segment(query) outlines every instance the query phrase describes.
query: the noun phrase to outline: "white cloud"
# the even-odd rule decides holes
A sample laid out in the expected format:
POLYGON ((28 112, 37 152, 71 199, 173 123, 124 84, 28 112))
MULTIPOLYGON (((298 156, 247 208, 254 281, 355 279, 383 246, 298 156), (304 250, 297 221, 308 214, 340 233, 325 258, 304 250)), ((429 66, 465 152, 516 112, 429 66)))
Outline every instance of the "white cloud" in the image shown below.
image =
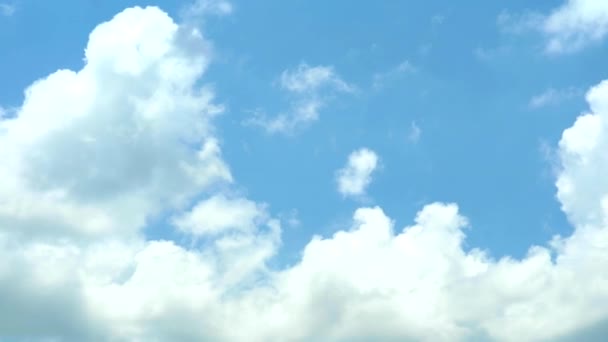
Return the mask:
POLYGON ((337 171, 337 175, 338 191, 345 196, 359 196, 364 195, 367 187, 372 182, 372 174, 378 165, 378 157, 375 152, 366 148, 362 148, 352 152, 348 158, 347 165, 343 168, 337 171))
POLYGON ((175 219, 174 224, 183 231, 188 232, 194 235, 217 235, 231 230, 242 231, 253 231, 266 216, 264 207, 252 201, 242 198, 229 198, 224 195, 215 195, 209 199, 199 202, 190 212, 175 219))
POLYGON ((600 41, 604 39, 608 33, 608 2, 601 0, 567 0, 563 5, 553 11, 543 22, 542 29, 548 38, 546 49, 549 53, 559 53, 576 51, 589 45, 600 41))
POLYGON ((5 16, 12 16, 16 11, 16 9, 15 5, 7 3, 0 3, 0 15, 5 16))
POLYGON ((572 127, 564 131, 560 145, 560 153, 563 169, 557 181, 558 195, 563 209, 573 222, 581 226, 585 225, 600 226, 608 223, 606 216, 608 192, 608 180, 603 176, 608 168, 608 157, 604 152, 608 148, 606 123, 608 119, 608 81, 604 81, 587 92, 586 98, 590 106, 590 112, 582 114, 572 127))
POLYGON ((308 125, 319 119, 321 109, 325 107, 329 96, 335 93, 348 93, 354 91, 354 87, 342 80, 330 66, 316 66, 312 67, 302 62, 295 70, 287 70, 282 73, 280 79, 280 86, 294 97, 289 111, 270 118, 263 113, 257 112, 245 123, 261 127, 270 133, 279 133, 288 134, 308 125))
POLYGON ((575 229, 571 237, 556 237, 545 247, 533 246, 526 257, 493 259, 480 250, 464 248, 467 222, 454 204, 433 203, 422 208, 411 225, 399 230, 380 207, 356 209, 352 224, 327 237, 314 236, 295 264, 277 269, 268 265, 281 244, 281 226, 253 201, 216 194, 194 205, 193 210, 176 215, 196 229, 225 232, 203 246, 183 247, 164 240, 146 241, 141 232, 145 225, 138 218, 206 189, 205 185, 230 178, 209 120, 219 109, 210 101, 210 90, 196 86, 204 68, 206 52, 198 34, 191 36, 157 8, 127 10, 96 29, 89 42, 86 66, 78 72, 60 71, 40 80, 28 89, 26 99, 15 118, 0 121, 0 323, 0 336, 18 339, 85 341, 455 341, 559 341, 567 337, 575 341, 603 341, 608 314, 608 186, 605 175, 608 171, 608 80, 594 87, 586 95, 591 109, 565 130, 558 149, 562 167, 557 180, 558 198, 575 229), (79 238, 89 227, 109 224, 95 239, 79 238))
POLYGON ((579 96, 580 92, 575 89, 571 88, 563 89, 558 89, 550 88, 539 94, 532 97, 529 102, 529 106, 534 109, 536 109, 559 104, 563 102, 573 98, 579 96))
POLYGON ((351 86, 344 82, 335 72, 332 67, 324 66, 318 66, 312 67, 303 63, 298 66, 296 70, 287 70, 282 73, 280 79, 280 83, 283 88, 289 91, 297 93, 305 93, 314 92, 324 87, 329 87, 340 91, 344 91, 348 92, 353 90, 351 86))
POLYGON ((230 172, 222 160, 217 140, 212 136, 209 121, 223 110, 212 103, 213 95, 209 89, 197 88, 195 84, 208 64, 208 45, 195 30, 181 30, 166 14, 155 8, 133 8, 124 11, 108 22, 101 24, 91 33, 86 52, 86 64, 80 71, 60 70, 37 81, 26 90, 24 102, 13 117, 0 121, 0 224, 28 234, 56 234, 68 231, 77 235, 94 235, 121 232, 129 234, 142 227, 148 219, 164 207, 178 207, 211 183, 231 180, 230 172))
POLYGON ((514 14, 504 11, 498 16, 498 24, 503 32, 512 33, 521 33, 532 30, 540 31, 546 39, 545 50, 549 54, 571 53, 602 41, 608 34, 608 2, 601 0, 566 0, 563 4, 547 14, 528 12, 521 14, 514 14))

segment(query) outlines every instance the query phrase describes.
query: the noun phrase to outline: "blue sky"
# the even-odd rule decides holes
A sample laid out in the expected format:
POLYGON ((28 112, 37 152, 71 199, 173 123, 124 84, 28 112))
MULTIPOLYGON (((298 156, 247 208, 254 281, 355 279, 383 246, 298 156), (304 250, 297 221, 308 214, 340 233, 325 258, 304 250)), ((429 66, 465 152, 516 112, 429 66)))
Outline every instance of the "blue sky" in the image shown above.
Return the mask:
MULTIPOLYGON (((282 274, 304 264, 316 234, 337 243, 333 234, 366 221, 388 224, 369 211, 353 223, 353 213, 364 208, 380 208, 399 233, 425 208, 442 211, 430 203, 455 203, 468 224, 453 223, 467 235, 461 247, 465 254, 476 248, 483 250, 489 268, 502 266, 500 259, 523 264, 531 257, 530 246, 546 246, 556 235, 568 237, 580 227, 603 225, 578 219, 593 216, 580 210, 598 210, 604 182, 593 183, 605 167, 600 146, 581 151, 581 145, 563 133, 582 113, 590 111, 600 117, 604 107, 585 94, 607 77, 602 69, 608 55, 606 7, 601 0, 477 2, 466 4, 442 1, 369 3, 346 1, 197 1, 208 10, 198 11, 191 1, 51 1, 13 0, 0 6, 0 107, 8 113, 1 127, 6 151, 0 150, 5 162, 8 177, 26 185, 20 191, 29 196, 46 196, 58 190, 60 201, 69 201, 71 215, 101 215, 83 237, 58 223, 47 228, 85 250, 80 240, 129 239, 115 232, 132 231, 142 242, 172 241, 186 252, 205 254, 223 228, 254 232, 263 244, 243 253, 265 255, 266 242, 272 246, 272 257, 263 256, 263 265, 282 274), (156 130, 132 149, 109 143, 107 148, 69 152, 79 129, 48 129, 48 139, 19 140, 29 126, 59 127, 79 118, 77 109, 40 114, 25 105, 24 89, 61 69, 78 70, 123 57, 119 41, 120 31, 85 61, 83 51, 94 39, 90 31, 132 6, 156 6, 182 28, 200 31, 207 47, 183 52, 205 56, 204 74, 189 85, 189 75, 197 76, 198 57, 192 57, 192 71, 169 81, 195 88, 202 86, 224 110, 194 133, 184 133, 198 124, 196 113, 162 112, 169 128, 156 130), (162 167, 162 163, 199 163, 179 145, 191 135, 190 147, 197 150, 201 141, 213 141, 209 158, 200 162, 216 169, 205 186, 180 176, 166 181, 182 190, 171 193, 150 177, 158 170, 161 178, 179 174, 177 167, 162 167), (108 202, 89 201, 83 189, 106 187, 142 189, 138 196, 158 196, 158 202, 143 200, 130 191, 116 191, 108 202), (90 233, 116 213, 117 229, 108 223, 107 233, 90 233), (571 161, 569 153, 589 154, 590 162, 571 161), (339 186, 343 175, 353 176, 344 190, 339 186), (282 127, 269 128, 276 117, 284 119, 282 127), (94 169, 109 176, 84 175, 94 169), (280 238, 275 236, 274 223, 280 223, 280 238), (73 155, 78 166, 66 170, 73 155), (355 157, 362 151, 369 151, 368 159, 355 157), (159 155, 176 152, 176 159, 159 155), (214 218, 225 209, 227 217, 214 218), (127 172, 142 173, 130 179, 127 172), (153 172, 140 171, 148 164, 153 172)), ((137 85, 155 88, 155 81, 136 74, 130 78, 97 72, 94 104, 66 106, 97 114, 117 113, 109 132, 119 128, 122 116, 131 117, 121 99, 102 107, 106 98, 139 96, 137 85)), ((52 220, 25 204, 25 219, 0 211, 0 225, 23 224, 25 232, 52 220)), ((532 340, 561 336, 608 317, 599 314, 558 331, 520 337, 532 340)), ((507 340, 493 324, 470 323, 476 328, 462 335, 507 340)), ((413 335, 413 340, 440 339, 462 333, 446 327, 447 335, 413 335)), ((251 279, 275 278, 243 271, 242 287, 251 287, 251 279)), ((81 130, 92 133, 91 141, 102 141, 94 127, 107 123, 101 119, 81 130)), ((0 198, 10 202, 15 190, 0 183, 0 198)), ((143 337, 178 338, 165 331, 143 337)), ((57 97, 78 103, 80 95, 57 97)), ((547 247, 552 258, 565 252, 547 247)), ((6 336, 28 337, 6 329, 6 336)), ((80 331, 68 336, 97 336, 80 331)), ((219 265, 236 261, 217 257, 219 265)), ((125 327, 123 339, 134 340, 125 327)), ((596 134, 581 132, 578 140, 596 134)), ((377 336, 363 330, 359 336, 377 336)), ((201 111, 214 111, 206 104, 201 111)))

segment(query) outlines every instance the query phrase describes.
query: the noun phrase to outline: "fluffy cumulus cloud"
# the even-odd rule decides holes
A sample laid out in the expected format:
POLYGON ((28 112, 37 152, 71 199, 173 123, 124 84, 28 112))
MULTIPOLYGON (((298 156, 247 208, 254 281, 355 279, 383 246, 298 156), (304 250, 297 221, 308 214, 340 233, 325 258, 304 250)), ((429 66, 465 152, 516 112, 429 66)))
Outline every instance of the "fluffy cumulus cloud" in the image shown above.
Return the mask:
POLYGON ((557 181, 558 195, 564 211, 576 225, 591 226, 599 226, 607 224, 608 196, 608 181, 603 175, 608 169, 608 156, 605 152, 608 148, 608 81, 603 81, 588 92, 586 97, 590 107, 589 111, 579 116, 574 125, 564 131, 560 146, 560 151, 563 169, 557 181))
POLYGON ((286 112, 273 117, 268 117, 264 114, 258 112, 246 123, 261 127, 269 133, 278 133, 289 134, 310 124, 319 119, 321 109, 325 107, 329 99, 333 94, 340 93, 348 93, 354 91, 354 87, 342 80, 333 67, 327 66, 310 66, 302 62, 295 70, 285 70, 281 75, 279 82, 282 89, 289 93, 292 98, 291 108, 286 112))
MULTIPOLYGON (((557 181, 558 197, 575 230, 570 237, 556 237, 545 246, 532 246, 526 257, 493 259, 482 250, 465 248, 467 221, 455 204, 433 203, 422 208, 410 226, 399 229, 380 207, 356 209, 351 225, 327 237, 313 236, 296 263, 280 269, 269 266, 281 243, 281 226, 264 205, 211 189, 232 180, 210 120, 220 112, 209 89, 199 87, 208 60, 209 46, 198 31, 178 25, 160 9, 131 7, 92 31, 86 51, 86 63, 80 71, 61 70, 39 80, 27 89, 25 101, 13 117, 0 120, 0 338, 12 340, 114 341, 590 341, 606 336, 608 317, 608 199, 608 81, 588 91, 589 110, 564 132, 559 148, 562 167, 557 181), (148 240, 142 232, 149 218, 165 210, 174 211, 173 226, 197 240, 188 248, 167 240, 148 240)), ((375 155, 359 151, 352 160, 368 171, 375 155)), ((316 81, 306 79, 304 89, 316 81)))
POLYGON ((211 121, 223 108, 213 103, 213 91, 199 84, 210 59, 211 46, 198 30, 189 25, 180 26, 159 8, 128 8, 93 30, 85 50, 85 63, 81 70, 60 70, 36 81, 25 92, 25 99, 14 115, 1 117, 0 126, 0 239, 2 264, 0 268, 1 306, 9 310, 0 312, 0 337, 57 337, 63 340, 181 340, 189 337, 199 340, 199 331, 190 327, 182 333, 184 321, 194 323, 190 304, 205 305, 201 300, 219 295, 211 284, 223 289, 263 271, 264 261, 273 254, 280 240, 278 222, 265 214, 264 207, 248 200, 216 195, 189 208, 194 197, 233 181, 230 170, 223 160, 211 121), (181 212, 175 220, 176 227, 192 235, 214 234, 220 237, 205 245, 205 250, 187 250, 169 241, 146 241, 143 232, 148 222, 167 211, 181 212), (220 268, 227 270, 219 274, 213 271, 220 268), (232 230, 240 234, 220 234, 232 230), (175 314, 171 322, 165 319, 175 314))
POLYGON ((214 182, 231 180, 230 172, 221 158, 217 140, 212 135, 208 121, 223 110, 212 103, 213 94, 210 90, 194 86, 207 64, 206 52, 209 47, 197 31, 182 30, 163 12, 154 8, 133 8, 98 26, 91 34, 85 54, 86 65, 79 71, 60 70, 33 83, 25 92, 25 100, 15 117, 0 121, 0 224, 16 231, 49 235, 67 232, 89 236, 114 232, 129 233, 144 226, 147 219, 161 208, 182 206, 192 196, 214 182))
POLYGON ((230 230, 241 231, 250 231, 256 226, 260 219, 266 216, 264 210, 263 206, 249 200, 241 198, 232 199, 220 194, 212 197, 207 200, 199 202, 190 212, 175 219, 174 224, 180 229, 195 235, 216 235, 230 230))
POLYGON ((378 166, 379 158, 375 152, 366 148, 362 148, 352 152, 348 158, 347 165, 341 169, 337 171, 337 177, 338 191, 345 196, 359 196, 364 195, 367 187, 372 182, 372 174, 378 166))

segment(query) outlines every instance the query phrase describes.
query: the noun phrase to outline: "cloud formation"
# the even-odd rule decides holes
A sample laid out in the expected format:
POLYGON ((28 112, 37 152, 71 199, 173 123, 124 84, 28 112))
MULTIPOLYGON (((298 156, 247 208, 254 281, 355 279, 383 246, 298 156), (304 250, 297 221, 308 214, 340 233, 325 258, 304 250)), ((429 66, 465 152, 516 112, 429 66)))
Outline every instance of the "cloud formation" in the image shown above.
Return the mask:
MULTIPOLYGON (((212 186, 233 181, 213 131, 212 118, 221 112, 210 89, 200 86, 208 60, 210 44, 202 39, 200 32, 179 25, 157 7, 127 9, 92 31, 86 51, 86 65, 79 71, 61 70, 39 80, 27 89, 25 101, 14 117, 0 120, 0 336, 6 338, 93 341, 553 341, 600 336, 608 316, 608 183, 608 80, 596 85, 586 94, 590 109, 564 131, 558 150, 562 167, 557 180, 558 198, 575 231, 568 237, 556 237, 545 246, 532 246, 525 258, 492 258, 482 250, 465 248, 467 221, 455 204, 433 203, 422 208, 412 223, 400 230, 380 207, 356 209, 351 224, 328 237, 313 236, 294 265, 278 268, 268 266, 281 245, 281 223, 271 217, 265 205, 211 190, 212 186), (186 248, 172 241, 145 239, 147 218, 169 208, 175 213, 175 228, 195 237, 203 235, 209 239, 186 248)), ((355 180, 378 161, 374 153, 364 149, 353 152, 348 164, 357 172, 344 174, 355 180)), ((352 181, 346 188, 363 190, 365 182, 352 181)), ((304 79, 301 89, 316 82, 304 79)))
POLYGON ((307 126, 313 122, 319 120, 320 112, 325 106, 331 94, 342 93, 348 93, 354 91, 354 87, 341 79, 332 66, 310 66, 302 62, 295 70, 285 70, 281 75, 279 82, 281 88, 288 92, 292 98, 291 108, 288 112, 280 114, 278 116, 270 118, 262 113, 257 112, 246 123, 261 127, 269 133, 277 133, 288 134, 293 133, 297 130, 307 126))
POLYGON ((596 43, 604 39, 608 33, 608 2, 601 0, 568 0, 546 17, 542 24, 542 29, 548 38, 546 49, 548 53, 560 53, 577 51, 594 43, 596 43))
POLYGON ((254 230, 258 223, 266 216, 264 207, 252 201, 242 198, 229 198, 224 195, 219 194, 205 200, 201 201, 188 213, 179 217, 175 218, 174 223, 177 228, 194 235, 215 235, 223 233, 227 231, 250 231, 254 230))
POLYGON ((234 10, 233 4, 225 0, 195 0, 182 8, 181 13, 183 21, 180 25, 185 26, 190 26, 195 27, 200 26, 200 24, 206 21, 209 16, 224 16, 232 14, 234 10))
POLYGON ((582 95, 581 92, 573 88, 561 89, 549 88, 541 93, 532 97, 529 102, 529 107, 533 109, 537 109, 550 106, 556 105, 576 97, 582 95))
POLYGON ((343 168, 337 171, 337 177, 338 191, 344 196, 360 196, 364 195, 367 187, 372 181, 372 174, 378 165, 379 159, 375 152, 366 148, 361 148, 351 153, 348 158, 347 165, 343 168))
POLYGON ((544 48, 545 52, 552 54, 572 53, 601 42, 608 34, 608 2, 601 0, 566 0, 563 4, 546 14, 535 12, 529 12, 518 14, 514 14, 504 11, 498 16, 498 25, 503 32, 512 33, 521 33, 533 30, 540 32, 544 37, 546 41, 544 48))
POLYGON ((101 24, 91 33, 85 54, 86 65, 80 71, 60 70, 33 83, 25 92, 25 101, 15 116, 0 122, 0 225, 31 233, 95 235, 120 232, 129 233, 143 227, 147 219, 163 207, 178 207, 207 186, 218 181, 231 182, 230 171, 221 158, 218 142, 210 133, 209 120, 222 112, 222 107, 212 104, 213 94, 209 89, 195 87, 195 83, 207 66, 208 45, 196 30, 182 30, 164 12, 154 8, 133 8, 124 11, 108 22, 101 24))

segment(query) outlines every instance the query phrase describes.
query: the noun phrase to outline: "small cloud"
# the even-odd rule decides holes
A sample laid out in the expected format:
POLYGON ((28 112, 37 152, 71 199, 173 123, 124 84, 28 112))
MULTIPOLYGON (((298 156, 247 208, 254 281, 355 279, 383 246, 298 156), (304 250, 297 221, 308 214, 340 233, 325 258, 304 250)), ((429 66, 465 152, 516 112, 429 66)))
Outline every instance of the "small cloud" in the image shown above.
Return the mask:
POLYGON ((360 196, 364 195, 367 187, 372 181, 372 174, 378 165, 378 155, 373 151, 366 148, 362 148, 352 152, 349 156, 347 164, 345 167, 337 171, 337 176, 338 190, 344 197, 353 196, 360 196))
POLYGON ((418 70, 407 60, 405 60, 396 66, 387 71, 375 73, 373 76, 373 82, 372 87, 377 90, 382 88, 388 83, 404 75, 416 72, 418 70))
POLYGON ((268 117, 264 112, 258 111, 253 112, 252 117, 244 122, 247 124, 261 127, 269 133, 273 134, 277 133, 288 134, 294 133, 297 129, 305 126, 319 119, 319 113, 324 104, 323 102, 317 99, 311 98, 293 104, 291 110, 273 117, 268 117))
POLYGON ((174 218, 173 223, 178 229, 196 236, 213 235, 217 235, 232 231, 248 232, 254 231, 259 224, 267 219, 265 210, 265 206, 243 198, 230 198, 220 194, 199 202, 191 211, 174 218))
POLYGON ((409 142, 414 144, 418 142, 420 140, 422 132, 421 128, 419 127, 415 121, 412 121, 410 129, 407 138, 409 142))
POLYGON ((339 91, 348 92, 353 91, 352 87, 341 79, 335 72, 333 67, 325 66, 319 66, 311 67, 304 63, 303 63, 298 66, 296 70, 286 70, 281 74, 280 83, 281 87, 291 92, 298 93, 306 93, 315 92, 324 87, 329 87, 339 91))
POLYGON ((341 79, 331 66, 316 66, 312 67, 302 62, 295 70, 287 70, 282 73, 279 80, 280 87, 294 97, 289 110, 274 117, 268 117, 264 112, 256 111, 251 118, 245 121, 245 124, 263 127, 268 133, 278 133, 289 134, 319 119, 321 109, 326 105, 329 95, 337 93, 350 93, 355 91, 354 87, 341 79))
POLYGON ((564 101, 580 96, 581 92, 573 88, 563 89, 559 90, 559 89, 550 88, 539 94, 532 97, 529 102, 529 108, 537 109, 549 106, 556 105, 564 101))
POLYGON ((5 16, 12 16, 16 11, 16 6, 12 4, 4 3, 0 3, 0 15, 5 16))

